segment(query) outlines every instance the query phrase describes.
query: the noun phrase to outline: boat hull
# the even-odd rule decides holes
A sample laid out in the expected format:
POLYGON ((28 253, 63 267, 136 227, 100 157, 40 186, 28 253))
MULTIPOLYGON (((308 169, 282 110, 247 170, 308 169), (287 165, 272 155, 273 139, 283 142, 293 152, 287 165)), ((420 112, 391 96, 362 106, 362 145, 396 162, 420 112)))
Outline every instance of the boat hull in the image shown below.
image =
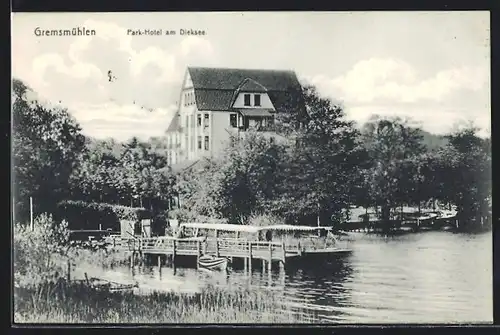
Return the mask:
POLYGON ((315 264, 325 262, 330 262, 330 261, 342 259, 352 253, 352 250, 347 248, 330 248, 326 249, 311 250, 304 251, 302 255, 298 258, 301 262, 306 261, 313 261, 315 264))
POLYGON ((228 265, 228 259, 223 257, 203 257, 198 260, 198 266, 201 268, 213 270, 226 270, 228 265))

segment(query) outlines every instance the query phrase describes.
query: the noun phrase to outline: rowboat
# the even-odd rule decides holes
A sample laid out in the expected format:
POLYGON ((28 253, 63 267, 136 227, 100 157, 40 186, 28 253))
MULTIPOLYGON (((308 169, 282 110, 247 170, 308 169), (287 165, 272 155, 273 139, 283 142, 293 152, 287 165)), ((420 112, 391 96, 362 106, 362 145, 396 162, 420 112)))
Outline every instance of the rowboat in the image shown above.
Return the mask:
POLYGON ((228 259, 224 257, 218 257, 211 255, 203 255, 205 256, 201 256, 198 260, 198 263, 199 267, 212 270, 226 270, 227 268, 228 263, 228 259))
POLYGON ((130 291, 138 287, 138 283, 130 284, 125 284, 112 281, 106 279, 96 278, 87 278, 86 281, 90 286, 96 289, 109 291, 113 292, 122 291, 130 291))

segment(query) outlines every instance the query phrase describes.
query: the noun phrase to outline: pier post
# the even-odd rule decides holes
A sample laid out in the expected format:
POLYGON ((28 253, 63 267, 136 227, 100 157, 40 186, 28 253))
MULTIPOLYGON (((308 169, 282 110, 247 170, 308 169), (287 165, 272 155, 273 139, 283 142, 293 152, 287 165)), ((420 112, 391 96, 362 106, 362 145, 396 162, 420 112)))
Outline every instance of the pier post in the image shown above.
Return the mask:
POLYGON ((201 241, 197 241, 197 261, 198 263, 200 256, 201 258, 201 241))
POLYGON ((249 262, 248 266, 250 274, 252 271, 252 242, 249 242, 249 255, 248 260, 249 262))
POLYGON ((173 241, 173 247, 172 262, 172 266, 175 270, 175 262, 176 254, 177 244, 175 238, 173 241))
POLYGON ((217 237, 216 240, 216 257, 219 257, 220 256, 219 245, 219 241, 217 237))
POLYGON ((70 282, 71 278, 71 263, 69 259, 68 258, 67 265, 67 279, 68 283, 70 282))
POLYGON ((282 244, 283 259, 282 257, 282 261, 284 267, 286 260, 286 246, 284 241, 282 244))
POLYGON ((282 287, 284 288, 286 283, 286 275, 284 269, 281 271, 280 272, 280 282, 282 287))
POLYGON ((244 265, 244 273, 246 273, 248 268, 247 263, 248 261, 247 257, 243 257, 244 265))
POLYGON ((268 271, 271 272, 272 260, 272 243, 269 243, 269 254, 268 267, 268 271))

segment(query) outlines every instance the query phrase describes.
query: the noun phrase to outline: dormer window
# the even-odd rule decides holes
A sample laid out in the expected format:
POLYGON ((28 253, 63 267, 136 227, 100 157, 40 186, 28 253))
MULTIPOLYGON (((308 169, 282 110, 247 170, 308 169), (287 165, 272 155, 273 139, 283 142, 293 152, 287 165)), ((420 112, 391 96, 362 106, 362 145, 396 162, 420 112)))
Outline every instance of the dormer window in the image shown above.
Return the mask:
POLYGON ((244 106, 251 106, 251 95, 249 94, 244 94, 244 106))
POLYGON ((261 98, 260 94, 255 94, 254 97, 254 106, 261 106, 261 98))

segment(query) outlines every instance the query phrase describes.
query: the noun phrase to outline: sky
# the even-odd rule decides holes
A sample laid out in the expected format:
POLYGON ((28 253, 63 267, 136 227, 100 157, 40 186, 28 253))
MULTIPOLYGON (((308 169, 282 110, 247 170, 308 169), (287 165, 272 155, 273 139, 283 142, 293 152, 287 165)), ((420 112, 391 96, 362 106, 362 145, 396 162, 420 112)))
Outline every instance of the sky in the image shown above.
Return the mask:
POLYGON ((321 94, 343 103, 348 118, 363 124, 372 114, 410 118, 425 130, 442 135, 471 120, 481 129, 481 135, 488 136, 491 128, 490 87, 490 29, 489 11, 456 12, 314 12, 134 13, 14 13, 12 19, 12 76, 23 81, 45 99, 64 105, 80 124, 85 134, 98 138, 114 138, 121 141, 134 136, 145 139, 163 134, 174 114, 186 68, 190 66, 294 70, 302 83, 315 85, 321 94), (36 36, 34 31, 38 27, 43 30, 83 27, 96 30, 95 36, 36 36), (151 29, 176 30, 178 35, 140 36, 127 34, 128 29, 151 29), (180 36, 180 29, 204 30, 204 36, 180 36), (109 83, 108 70, 117 78, 109 83))

